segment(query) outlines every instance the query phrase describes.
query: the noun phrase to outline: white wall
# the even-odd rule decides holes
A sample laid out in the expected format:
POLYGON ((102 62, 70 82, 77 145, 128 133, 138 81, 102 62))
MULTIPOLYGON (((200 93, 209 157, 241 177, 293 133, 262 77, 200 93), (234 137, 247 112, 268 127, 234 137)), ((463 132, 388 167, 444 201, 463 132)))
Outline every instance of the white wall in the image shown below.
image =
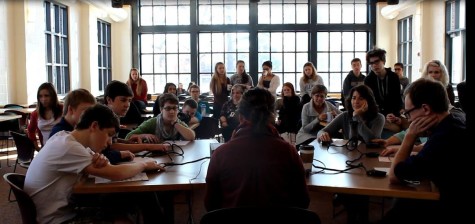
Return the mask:
MULTIPOLYGON (((0 78, 0 105, 9 103, 28 104, 36 102, 36 94, 38 86, 42 83, 47 81, 46 70, 44 14, 43 1, 33 0, 0 0, 0 56, 0 78)), ((104 0, 91 1, 97 5, 92 5, 90 1, 70 0, 60 0, 56 2, 68 6, 69 16, 69 53, 71 85, 71 89, 84 88, 96 95, 103 94, 98 91, 97 48, 97 19, 99 18, 110 23, 112 28, 112 46, 113 52, 112 63, 113 79, 126 81, 128 77, 128 72, 132 64, 131 41, 131 29, 130 8, 126 7, 120 10, 120 16, 114 16, 115 11, 110 6, 110 1, 104 0), (118 19, 117 23, 112 18, 118 19)))

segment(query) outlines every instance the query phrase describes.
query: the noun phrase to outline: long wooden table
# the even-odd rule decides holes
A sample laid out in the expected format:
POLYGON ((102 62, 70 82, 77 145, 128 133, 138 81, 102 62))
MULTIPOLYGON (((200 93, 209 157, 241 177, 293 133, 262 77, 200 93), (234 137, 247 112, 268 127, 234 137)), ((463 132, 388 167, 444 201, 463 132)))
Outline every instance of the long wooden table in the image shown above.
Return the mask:
MULTIPOLYGON (((329 170, 325 173, 321 173, 310 175, 307 182, 309 190, 362 195, 436 200, 440 197, 438 191, 431 185, 429 181, 423 181, 417 185, 396 185, 390 184, 388 176, 380 178, 369 177, 362 168, 357 168, 346 173, 332 174, 329 170)), ((167 171, 155 173, 148 173, 149 181, 126 182, 99 184, 95 184, 93 179, 89 178, 81 181, 75 185, 73 191, 76 193, 100 193, 123 192, 161 191, 182 190, 188 190, 205 187, 205 180, 209 159, 206 159, 198 162, 175 166, 167 167, 167 171)), ((315 151, 314 158, 324 163, 326 167, 336 169, 346 169, 345 160, 357 158, 360 152, 354 151, 349 151, 345 148, 332 146, 328 149, 320 144, 316 141, 309 143, 315 147, 315 151)), ((192 161, 209 156, 210 147, 210 143, 217 142, 214 138, 207 140, 196 140, 191 142, 187 145, 182 147, 184 151, 184 156, 172 156, 174 162, 181 163, 192 161)), ((389 167, 390 163, 379 162, 377 158, 368 158, 364 156, 357 163, 361 161, 368 170, 374 167, 389 167)), ((381 149, 366 149, 365 144, 360 144, 358 149, 362 152, 373 151, 381 151, 381 149)), ((170 162, 170 158, 167 156, 156 157, 157 162, 170 162)), ((321 164, 314 162, 315 165, 321 166, 321 164)), ((313 167, 313 171, 319 170, 313 167)))
MULTIPOLYGON (((308 185, 310 190, 340 193, 375 196, 406 198, 426 199, 431 200, 438 200, 439 196, 439 192, 430 181, 422 181, 418 184, 411 185, 389 184, 389 176, 383 177, 371 177, 366 175, 366 171, 362 168, 356 168, 344 173, 332 174, 335 171, 326 171, 311 175, 308 179, 308 185)), ((380 152, 384 149, 367 149, 365 144, 360 144, 357 150, 350 151, 345 147, 323 146, 316 140, 309 144, 315 146, 314 158, 322 162, 328 168, 343 170, 348 168, 345 161, 355 159, 359 157, 360 153, 371 152, 380 152)), ((377 167, 384 167, 389 168, 391 164, 388 162, 380 162, 378 158, 370 158, 365 156, 351 164, 355 165, 361 162, 368 170, 377 167)), ((334 145, 342 145, 343 141, 334 140, 334 145)), ((314 165, 323 166, 322 164, 314 161, 314 165)), ((317 172, 321 169, 313 168, 313 172, 317 172)))

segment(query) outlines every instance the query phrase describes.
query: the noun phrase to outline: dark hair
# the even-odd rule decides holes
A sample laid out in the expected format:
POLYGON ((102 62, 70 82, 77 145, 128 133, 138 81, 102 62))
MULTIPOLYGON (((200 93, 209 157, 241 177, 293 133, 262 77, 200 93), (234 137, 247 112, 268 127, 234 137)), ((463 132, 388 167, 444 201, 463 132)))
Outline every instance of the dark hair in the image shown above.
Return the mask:
POLYGON ((441 113, 447 111, 449 106, 449 101, 446 89, 441 82, 423 78, 421 78, 409 84, 405 90, 404 94, 405 98, 407 95, 411 100, 415 108, 421 108, 422 104, 426 104, 430 106, 432 110, 436 113, 441 113))
POLYGON ((190 86, 189 86, 187 91, 190 93, 191 96, 191 89, 196 88, 200 90, 200 87, 198 85, 194 84, 190 86))
POLYGON ((120 126, 119 119, 117 115, 108 107, 104 105, 100 104, 95 105, 86 109, 81 116, 79 121, 76 125, 75 130, 81 130, 88 129, 93 122, 97 122, 100 129, 109 128, 114 128, 118 133, 120 126))
POLYGON ((238 113, 242 116, 252 124, 254 133, 263 133, 267 132, 267 126, 273 123, 275 119, 275 98, 268 90, 260 88, 255 88, 249 90, 245 92, 240 101, 238 107, 238 113))
POLYGON ((270 61, 267 61, 263 62, 262 66, 266 65, 267 66, 272 69, 272 62, 270 61))
POLYGON ((177 96, 173 94, 169 93, 163 93, 159 98, 160 108, 163 108, 165 103, 168 102, 172 104, 178 105, 179 103, 177 96))
MULTIPOLYGON (((176 89, 176 85, 173 83, 166 83, 166 85, 165 85, 163 93, 168 93, 168 88, 171 86, 175 86, 176 89)), ((175 92, 175 95, 177 95, 177 89, 175 92)))
POLYGON ((293 84, 289 82, 285 82, 282 87, 282 91, 281 89, 282 95, 281 93, 282 97, 284 97, 283 92, 283 88, 286 87, 290 88, 291 90, 291 96, 296 96, 295 91, 293 84))
MULTIPOLYGON (((247 74, 245 69, 244 69, 241 79, 241 83, 244 84, 246 84, 249 80, 249 78, 247 74)), ((245 66, 245 62, 242 60, 237 60, 236 65, 236 67, 239 63, 243 63, 245 66)))
POLYGON ((362 98, 364 98, 367 102, 368 106, 368 110, 364 113, 363 118, 363 119, 367 121, 371 120, 376 117, 379 111, 374 95, 373 91, 368 86, 364 85, 357 85, 350 90, 350 93, 346 99, 345 104, 346 102, 346 107, 348 111, 348 114, 351 118, 353 115, 354 109, 351 104, 351 100, 354 92, 358 92, 362 98))
POLYGON ((82 103, 86 103, 95 104, 96 100, 92 94, 87 90, 82 88, 79 88, 68 93, 65 98, 64 100, 63 111, 63 116, 67 116, 66 115, 68 111, 68 107, 71 106, 72 108, 76 108, 82 103))
POLYGON ((184 106, 189 106, 191 108, 196 109, 198 106, 197 102, 194 100, 190 98, 190 99, 185 100, 185 101, 182 108, 186 107, 184 106))
POLYGON ((377 48, 373 48, 373 49, 368 52, 367 52, 366 56, 366 60, 368 64, 371 57, 378 57, 381 61, 386 62, 386 51, 383 49, 377 48))
POLYGON ((61 113, 62 113, 58 98, 57 93, 53 84, 48 82, 45 82, 38 87, 37 94, 37 102, 36 109, 39 113, 39 115, 43 118, 45 118, 45 114, 46 110, 45 106, 40 103, 40 91, 43 90, 47 90, 50 96, 51 100, 51 106, 54 116, 55 119, 59 117, 61 117, 61 113))
POLYGON ((351 60, 351 63, 356 62, 360 62, 361 64, 361 62, 360 58, 355 58, 351 60))
POLYGON ((107 98, 110 98, 113 102, 117 96, 120 96, 133 97, 133 93, 131 88, 126 84, 122 82, 117 80, 112 80, 106 87, 104 93, 104 100, 106 105, 107 103, 107 98))
POLYGON ((394 64, 394 67, 399 66, 403 69, 404 69, 404 67, 403 63, 399 62, 398 62, 394 64))

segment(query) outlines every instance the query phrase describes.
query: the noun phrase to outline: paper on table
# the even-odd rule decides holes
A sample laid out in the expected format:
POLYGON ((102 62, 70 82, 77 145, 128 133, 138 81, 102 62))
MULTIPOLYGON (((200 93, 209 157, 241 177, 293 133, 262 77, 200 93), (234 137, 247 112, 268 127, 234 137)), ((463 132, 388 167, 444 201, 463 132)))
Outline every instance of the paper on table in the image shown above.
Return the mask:
POLYGON ((190 141, 165 141, 166 143, 173 144, 180 146, 184 146, 188 144, 190 141))
MULTIPOLYGON (((390 155, 392 156, 379 156, 378 158, 380 163, 381 162, 392 162, 392 161, 394 157, 394 155, 390 155)), ((417 152, 411 152, 410 156, 411 155, 412 156, 413 155, 417 155, 417 152)))
POLYGON ((96 184, 107 183, 126 182, 137 181, 141 181, 148 180, 148 177, 146 173, 142 172, 130 178, 118 181, 114 181, 104 178, 95 176, 95 182, 96 184))
POLYGON ((390 168, 388 167, 374 167, 374 169, 380 171, 385 171, 383 172, 389 173, 390 168))

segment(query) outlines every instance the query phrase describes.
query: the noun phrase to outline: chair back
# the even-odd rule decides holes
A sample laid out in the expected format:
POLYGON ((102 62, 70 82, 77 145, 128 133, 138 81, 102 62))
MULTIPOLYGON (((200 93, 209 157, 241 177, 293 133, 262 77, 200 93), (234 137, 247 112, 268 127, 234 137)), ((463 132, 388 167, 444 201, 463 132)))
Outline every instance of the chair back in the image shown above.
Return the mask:
POLYGON ((199 126, 194 129, 196 137, 196 139, 210 139, 215 137, 215 135, 219 134, 219 123, 218 119, 211 117, 203 117, 199 124, 199 126))
POLYGON ((229 224, 240 223, 271 223, 275 224, 284 223, 313 224, 320 224, 321 222, 319 216, 314 212, 306 209, 294 207, 237 207, 235 208, 227 208, 219 209, 206 213, 202 218, 200 222, 202 224, 210 224, 225 223, 229 224))
POLYGON ((26 108, 26 107, 21 105, 15 104, 7 104, 3 106, 5 107, 3 108, 26 108))
POLYGON ((12 191, 13 191, 19 207, 22 218, 22 224, 32 224, 37 223, 36 219, 37 215, 36 211, 36 207, 33 201, 29 195, 23 190, 25 178, 25 175, 16 173, 6 173, 3 177, 6 182, 10 185, 12 191))
POLYGON ((12 136, 16 146, 17 150, 17 158, 22 161, 28 161, 32 159, 34 155, 35 149, 34 143, 28 138, 26 134, 22 134, 17 132, 11 131, 10 130, 10 135, 12 136))

